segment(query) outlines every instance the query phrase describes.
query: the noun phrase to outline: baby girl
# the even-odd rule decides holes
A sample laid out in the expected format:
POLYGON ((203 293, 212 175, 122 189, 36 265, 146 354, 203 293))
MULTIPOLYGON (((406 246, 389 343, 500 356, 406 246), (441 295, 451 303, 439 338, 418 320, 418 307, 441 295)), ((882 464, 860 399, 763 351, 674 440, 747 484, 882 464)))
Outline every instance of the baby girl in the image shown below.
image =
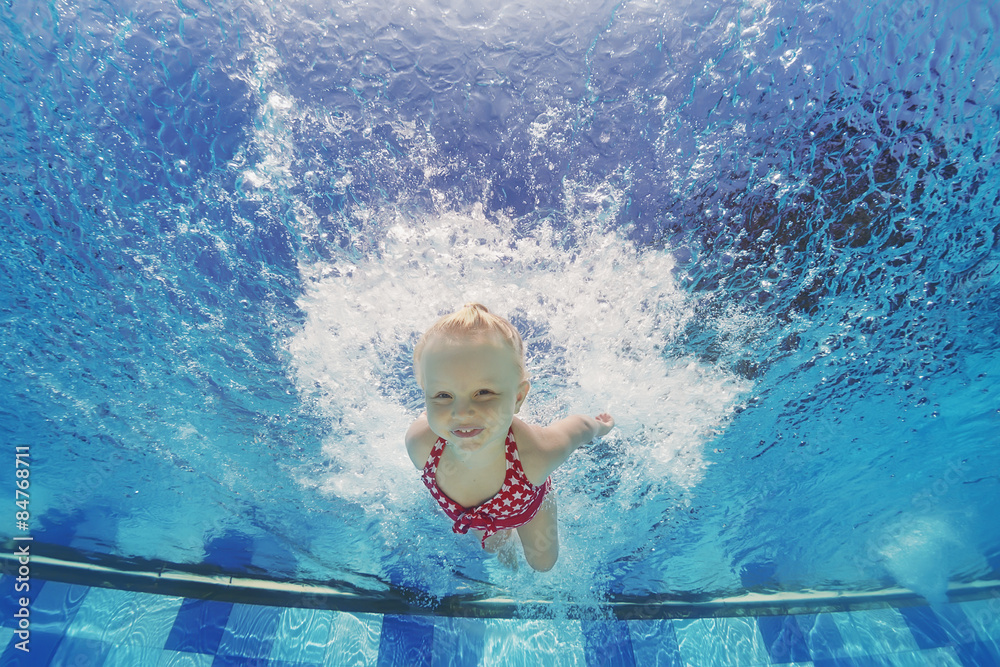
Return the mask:
POLYGON ((606 412, 593 417, 575 414, 544 427, 525 423, 516 416, 530 388, 522 339, 516 329, 505 319, 494 314, 481 304, 473 303, 437 321, 419 340, 414 351, 414 373, 425 396, 426 410, 409 428, 405 437, 407 452, 429 490, 453 522, 456 533, 475 532, 485 550, 498 553, 507 563, 514 560, 512 529, 516 529, 528 564, 537 571, 551 570, 558 557, 557 507, 550 476, 578 447, 610 432, 615 422, 606 412))

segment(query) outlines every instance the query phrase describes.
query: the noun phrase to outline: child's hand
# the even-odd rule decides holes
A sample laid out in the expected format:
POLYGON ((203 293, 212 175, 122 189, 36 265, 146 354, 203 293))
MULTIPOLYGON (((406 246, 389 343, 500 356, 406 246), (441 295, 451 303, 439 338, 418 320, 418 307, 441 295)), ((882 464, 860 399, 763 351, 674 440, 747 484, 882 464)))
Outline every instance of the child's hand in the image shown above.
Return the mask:
POLYGON ((609 413, 601 413, 595 417, 599 424, 599 429, 596 437, 601 437, 607 434, 614 427, 615 423, 614 419, 609 413))

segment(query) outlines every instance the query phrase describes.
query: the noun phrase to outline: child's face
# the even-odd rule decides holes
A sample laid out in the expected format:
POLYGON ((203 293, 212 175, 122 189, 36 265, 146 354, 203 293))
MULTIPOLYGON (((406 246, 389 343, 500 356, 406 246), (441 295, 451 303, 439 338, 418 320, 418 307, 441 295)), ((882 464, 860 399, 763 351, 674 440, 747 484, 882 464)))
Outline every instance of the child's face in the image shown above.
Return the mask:
POLYGON ((514 415, 519 409, 529 389, 529 383, 521 378, 521 372, 513 351, 505 342, 490 336, 479 336, 461 340, 451 340, 440 337, 429 341, 422 355, 421 366, 428 421, 432 431, 449 443, 467 452, 473 452, 499 440, 503 444, 514 415))

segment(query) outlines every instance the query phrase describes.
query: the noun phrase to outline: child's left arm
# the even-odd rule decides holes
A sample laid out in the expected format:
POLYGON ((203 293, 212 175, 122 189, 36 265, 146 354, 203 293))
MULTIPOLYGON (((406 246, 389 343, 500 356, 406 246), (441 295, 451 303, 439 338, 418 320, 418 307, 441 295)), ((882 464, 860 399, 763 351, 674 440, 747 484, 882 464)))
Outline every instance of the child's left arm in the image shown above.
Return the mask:
POLYGON ((594 417, 578 414, 563 419, 541 429, 542 435, 540 447, 544 455, 546 466, 550 472, 567 460, 570 454, 581 446, 590 442, 595 438, 604 436, 613 428, 615 423, 613 417, 607 413, 602 413, 594 417))

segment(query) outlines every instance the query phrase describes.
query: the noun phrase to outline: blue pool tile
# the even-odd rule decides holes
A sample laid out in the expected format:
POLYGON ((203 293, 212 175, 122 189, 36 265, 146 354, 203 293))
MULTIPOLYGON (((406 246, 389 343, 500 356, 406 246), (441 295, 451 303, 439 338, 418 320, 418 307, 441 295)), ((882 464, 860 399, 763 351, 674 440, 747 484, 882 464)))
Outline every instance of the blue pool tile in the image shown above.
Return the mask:
POLYGON ((623 621, 581 621, 581 628, 584 640, 585 653, 588 667, 601 667, 608 666, 633 667, 636 663, 627 624, 623 621))
POLYGON ((671 620, 638 620, 628 622, 634 656, 638 665, 655 665, 661 667, 683 667, 683 663, 671 620))
POLYGON ((167 650, 209 654, 215 655, 221 641, 234 604, 207 600, 186 599, 178 611, 173 626, 164 646, 167 650))
POLYGON ((781 664, 811 660, 811 654, 807 646, 803 632, 798 623, 797 616, 764 616, 757 619, 765 647, 770 655, 772 664, 781 664))
POLYGON ((64 636, 58 645, 52 657, 51 664, 85 667, 90 666, 102 665, 111 649, 111 645, 97 639, 81 637, 72 637, 64 636))
POLYGON ((949 635, 940 618, 930 607, 919 606, 903 608, 899 610, 909 627, 918 647, 923 649, 943 647, 949 644, 949 635))
POLYGON ((849 656, 834 658, 813 660, 814 667, 895 667, 888 656, 883 656, 875 655, 873 656, 849 656))
POLYGON ((973 608, 958 604, 946 604, 933 607, 941 625, 947 634, 949 646, 988 640, 989 634, 980 634, 981 623, 975 621, 966 614, 966 609, 972 610, 973 608))
POLYGON ((483 619, 442 617, 435 621, 432 662, 433 667, 460 667, 480 664, 483 658, 486 626, 483 619))
POLYGON ((381 667, 416 667, 421 664, 429 667, 433 649, 434 623, 429 617, 413 616, 385 615, 382 624, 377 665, 381 667))
POLYGON ((830 659, 846 655, 844 640, 832 615, 828 613, 803 615, 797 616, 797 622, 803 633, 803 639, 813 660, 822 659, 830 659))
POLYGON ((7 667, 36 667, 40 665, 49 665, 52 661, 52 657, 62 639, 61 634, 32 630, 27 644, 28 652, 17 649, 16 644, 23 641, 15 634, 0 656, 0 665, 7 667))
POLYGON ((962 644, 955 645, 953 648, 959 660, 964 667, 982 667, 988 665, 1000 665, 1000 654, 983 642, 976 641, 962 644))
POLYGON ((18 619, 13 615, 23 607, 20 603, 23 597, 28 601, 27 607, 30 614, 35 601, 40 593, 45 582, 40 580, 34 579, 18 582, 16 576, 4 575, 0 581, 0 626, 12 628, 17 627, 18 619))
POLYGON ((249 658, 266 658, 270 656, 277 628, 280 620, 281 610, 277 608, 257 605, 234 604, 217 652, 222 655, 249 658))
POLYGON ((45 581, 41 591, 30 607, 32 629, 61 635, 73 620, 89 589, 85 586, 72 585, 59 582, 45 581))

